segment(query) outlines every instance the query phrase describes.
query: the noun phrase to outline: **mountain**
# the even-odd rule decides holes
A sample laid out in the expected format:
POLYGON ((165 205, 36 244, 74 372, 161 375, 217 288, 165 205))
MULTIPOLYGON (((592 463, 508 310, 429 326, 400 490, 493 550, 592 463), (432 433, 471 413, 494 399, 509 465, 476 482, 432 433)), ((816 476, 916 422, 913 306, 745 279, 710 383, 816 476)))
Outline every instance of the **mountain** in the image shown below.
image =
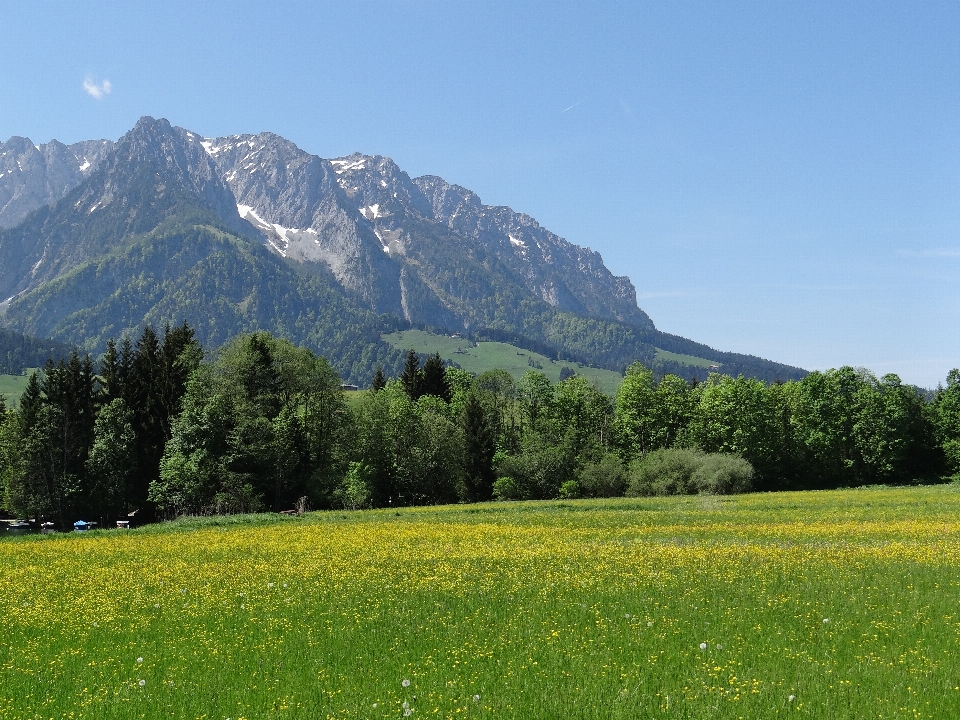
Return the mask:
POLYGON ((636 303, 636 291, 629 279, 610 274, 599 254, 558 237, 524 214, 483 204, 473 192, 433 176, 411 178, 387 157, 356 154, 328 160, 312 155, 273 133, 206 138, 163 121, 144 117, 120 141, 37 146, 19 137, 1 145, 3 167, 18 163, 13 181, 0 176, 0 192, 10 195, 0 219, 0 312, 6 325, 31 335, 59 338, 98 352, 108 337, 132 333, 145 322, 191 322, 206 345, 217 345, 237 333, 263 327, 326 354, 347 379, 364 385, 377 362, 394 372, 401 360, 398 351, 379 339, 382 332, 413 326, 486 336, 602 367, 621 369, 634 360, 700 376, 703 372, 672 360, 657 360, 657 349, 709 359, 730 370, 768 379, 799 377, 804 371, 748 356, 719 352, 685 339, 660 333, 636 303))
POLYGON ((39 207, 57 202, 87 177, 92 174, 94 169, 113 147, 113 143, 107 140, 82 142, 67 146, 55 140, 36 147, 29 139, 15 136, 5 143, 0 142, 0 227, 11 227, 20 223, 32 211, 39 207))

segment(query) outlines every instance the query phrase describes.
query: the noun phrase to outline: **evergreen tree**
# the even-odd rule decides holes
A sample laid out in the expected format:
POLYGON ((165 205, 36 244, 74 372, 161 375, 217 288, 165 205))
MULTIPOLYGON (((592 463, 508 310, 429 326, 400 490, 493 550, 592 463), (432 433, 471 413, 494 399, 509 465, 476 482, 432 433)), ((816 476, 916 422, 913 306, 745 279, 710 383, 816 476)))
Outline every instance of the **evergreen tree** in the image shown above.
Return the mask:
POLYGON ((493 462, 495 451, 495 437, 485 409, 474 393, 470 393, 464 405, 462 418, 465 440, 466 479, 467 499, 471 501, 483 501, 491 499, 495 477, 493 462))
POLYGON ((411 348, 407 354, 405 364, 400 379, 402 385, 408 396, 411 400, 415 401, 420 397, 421 377, 420 362, 417 353, 411 348))
POLYGON ((382 366, 378 366, 372 381, 371 386, 372 391, 376 393, 383 389, 386 385, 386 380, 382 366))
POLYGON ((453 395, 447 381, 444 365, 439 353, 428 357, 421 371, 419 396, 430 395, 441 399, 449 403, 453 395))

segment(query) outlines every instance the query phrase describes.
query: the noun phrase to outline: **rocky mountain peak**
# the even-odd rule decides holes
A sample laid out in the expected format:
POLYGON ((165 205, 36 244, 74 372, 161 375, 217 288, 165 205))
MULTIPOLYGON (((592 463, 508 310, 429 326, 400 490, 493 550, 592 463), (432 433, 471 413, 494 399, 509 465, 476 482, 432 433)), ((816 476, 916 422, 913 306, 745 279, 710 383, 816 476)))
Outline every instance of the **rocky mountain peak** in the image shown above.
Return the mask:
POLYGON ((24 220, 29 213, 40 207, 57 202, 93 173, 101 161, 112 148, 114 143, 108 140, 79 142, 69 146, 54 140, 37 146, 29 138, 14 136, 4 143, 0 142, 0 228, 15 226, 24 220))

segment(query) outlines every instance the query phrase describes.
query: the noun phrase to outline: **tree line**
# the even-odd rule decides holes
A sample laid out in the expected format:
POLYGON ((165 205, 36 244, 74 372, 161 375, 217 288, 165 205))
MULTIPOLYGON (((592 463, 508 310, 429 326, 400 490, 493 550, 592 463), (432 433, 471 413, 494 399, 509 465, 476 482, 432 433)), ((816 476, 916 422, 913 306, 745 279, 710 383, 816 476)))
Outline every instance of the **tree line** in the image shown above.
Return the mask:
POLYGON ((888 374, 879 379, 867 371, 844 367, 780 384, 714 374, 701 383, 670 374, 659 376, 638 362, 629 368, 615 398, 604 394, 577 374, 555 384, 533 369, 517 381, 500 369, 476 376, 410 350, 402 373, 392 380, 378 369, 370 388, 347 400, 338 375, 324 358, 264 332, 242 335, 207 359, 187 324, 158 333, 148 326, 136 342, 110 343, 99 363, 75 353, 32 376, 16 410, 0 407, 0 485, 3 507, 13 515, 49 520, 64 527, 80 518, 108 523, 135 510, 155 509, 160 516, 281 510, 299 506, 355 508, 515 499, 822 488, 960 478, 960 371, 954 369, 932 397, 888 374))

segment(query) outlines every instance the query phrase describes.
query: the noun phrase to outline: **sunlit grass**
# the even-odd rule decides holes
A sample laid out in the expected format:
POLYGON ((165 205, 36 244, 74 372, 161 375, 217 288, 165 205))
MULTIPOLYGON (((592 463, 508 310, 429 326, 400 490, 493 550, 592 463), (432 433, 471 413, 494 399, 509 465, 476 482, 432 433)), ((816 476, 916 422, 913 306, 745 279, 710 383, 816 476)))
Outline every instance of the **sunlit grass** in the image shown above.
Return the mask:
POLYGON ((318 513, 299 518, 249 516, 192 520, 130 532, 27 538, 0 543, 0 620, 5 653, 0 660, 0 718, 232 718, 413 717, 760 718, 779 716, 830 718, 956 717, 960 708, 960 520, 960 493, 955 486, 714 497, 496 504, 349 513, 318 513))

